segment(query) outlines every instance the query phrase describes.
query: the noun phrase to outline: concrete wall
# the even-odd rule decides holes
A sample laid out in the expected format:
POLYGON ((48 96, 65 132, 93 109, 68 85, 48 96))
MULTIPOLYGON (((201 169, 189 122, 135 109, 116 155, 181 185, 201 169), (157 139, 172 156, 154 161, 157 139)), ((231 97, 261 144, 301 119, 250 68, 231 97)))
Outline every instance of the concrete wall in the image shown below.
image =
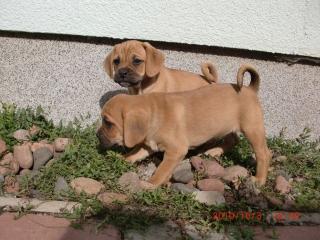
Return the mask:
MULTIPOLYGON (((92 122, 99 117, 100 109, 99 105, 106 96, 111 94, 120 87, 108 79, 102 68, 102 63, 107 53, 113 46, 65 41, 40 40, 4 37, 0 37, 0 102, 11 102, 23 107, 42 105, 55 121, 64 120, 71 120, 76 117, 90 113, 92 122)), ((313 130, 313 136, 320 137, 320 102, 319 98, 320 86, 319 80, 320 72, 320 67, 297 64, 290 66, 284 63, 224 56, 165 50, 167 66, 196 72, 200 72, 199 64, 206 59, 216 63, 223 82, 235 82, 235 75, 240 64, 246 62, 251 63, 257 67, 262 79, 262 85, 259 93, 265 112, 265 122, 268 135, 278 134, 282 128, 287 127, 288 137, 296 137, 306 125, 313 130)))
POLYGON ((123 39, 128 38, 183 43, 245 49, 281 53, 320 57, 320 0, 270 0, 266 1, 246 0, 221 0, 217 1, 199 0, 195 1, 167 0, 156 1, 144 0, 81 0, 57 0, 53 1, 47 0, 0 0, 0 30, 6 30, 47 33, 57 33, 90 36, 99 36, 123 39))

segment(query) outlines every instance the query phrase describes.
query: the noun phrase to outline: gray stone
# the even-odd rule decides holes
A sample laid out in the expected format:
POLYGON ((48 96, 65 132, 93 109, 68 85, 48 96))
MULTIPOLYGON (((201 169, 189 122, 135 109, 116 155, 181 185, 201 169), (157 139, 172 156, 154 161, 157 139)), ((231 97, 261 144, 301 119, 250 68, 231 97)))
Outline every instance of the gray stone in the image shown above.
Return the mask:
POLYGON ((59 176, 58 176, 56 181, 55 184, 54 192, 57 196, 58 195, 64 192, 69 190, 69 186, 67 182, 63 177, 59 176))
POLYGON ((188 238, 186 239, 199 240, 226 240, 228 239, 226 235, 223 233, 219 233, 213 230, 212 230, 205 232, 197 230, 193 225, 188 224, 184 226, 184 231, 186 234, 188 238))
POLYGON ((219 205, 225 203, 225 199, 222 193, 217 191, 197 191, 193 193, 195 197, 195 201, 196 200, 201 203, 203 203, 209 206, 212 205, 219 205))
POLYGON ((190 160, 184 160, 176 167, 173 173, 173 175, 172 177, 175 182, 186 183, 190 182, 193 178, 193 174, 191 169, 191 165, 189 161, 190 160))
POLYGON ((145 166, 139 166, 138 171, 138 176, 143 180, 147 180, 152 176, 156 169, 156 165, 152 162, 149 163, 145 166))
POLYGON ((0 175, 0 184, 3 184, 5 179, 3 175, 0 175))
POLYGON ((161 240, 178 239, 182 239, 179 226, 171 221, 169 221, 164 223, 152 225, 144 231, 133 230, 129 230, 124 233, 124 239, 127 240, 155 240, 153 239, 161 240))
POLYGON ((142 190, 142 188, 140 183, 139 176, 134 172, 126 172, 119 178, 118 183, 122 188, 131 192, 137 192, 142 190))
POLYGON ((31 138, 30 137, 29 131, 22 129, 18 130, 13 133, 13 136, 16 140, 21 141, 27 141, 31 138))
POLYGON ((172 189, 176 191, 178 191, 182 193, 191 193, 199 190, 186 184, 180 183, 173 183, 171 186, 172 189))
POLYGON ((37 170, 41 167, 45 165, 53 156, 52 152, 47 147, 44 147, 37 149, 33 154, 34 159, 34 163, 33 170, 37 170))

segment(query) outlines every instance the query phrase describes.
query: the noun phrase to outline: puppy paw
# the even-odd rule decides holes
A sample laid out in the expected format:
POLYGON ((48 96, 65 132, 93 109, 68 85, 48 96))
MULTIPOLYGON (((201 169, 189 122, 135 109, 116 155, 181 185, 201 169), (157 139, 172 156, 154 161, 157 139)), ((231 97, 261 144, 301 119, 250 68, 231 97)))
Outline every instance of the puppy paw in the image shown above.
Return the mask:
POLYGON ((263 180, 258 178, 254 176, 251 176, 250 178, 251 182, 257 186, 261 187, 262 186, 265 184, 265 180, 264 182, 263 180))
POLYGON ((219 157, 224 153, 222 148, 212 148, 214 149, 207 150, 205 153, 205 155, 208 155, 212 157, 219 157))
POLYGON ((158 187, 157 186, 151 183, 146 181, 140 180, 140 187, 145 190, 154 190, 158 187))

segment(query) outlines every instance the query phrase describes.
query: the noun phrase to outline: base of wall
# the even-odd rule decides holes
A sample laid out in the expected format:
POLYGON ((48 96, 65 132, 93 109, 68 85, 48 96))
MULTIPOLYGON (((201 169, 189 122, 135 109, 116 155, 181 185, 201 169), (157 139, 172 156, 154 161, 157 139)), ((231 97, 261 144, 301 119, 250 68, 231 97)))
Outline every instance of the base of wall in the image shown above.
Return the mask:
MULTIPOLYGON (((100 106, 105 99, 116 93, 120 88, 107 77, 103 70, 102 63, 107 53, 112 49, 111 45, 102 43, 58 40, 5 36, 1 35, 0 40, 0 79, 1 83, 0 102, 14 103, 22 107, 30 106, 34 107, 41 105, 57 123, 59 120, 68 121, 80 115, 91 115, 90 122, 98 119, 100 112, 100 106)), ((287 137, 296 137, 306 127, 311 127, 313 137, 318 137, 320 133, 320 102, 319 98, 320 86, 319 80, 320 72, 320 66, 315 65, 299 64, 288 65, 284 63, 251 58, 231 56, 224 56, 220 54, 213 54, 212 50, 205 54, 205 47, 200 51, 193 49, 190 53, 177 50, 164 50, 166 57, 166 66, 200 73, 200 63, 206 60, 214 62, 218 69, 221 82, 236 82, 235 76, 240 65, 244 63, 250 63, 257 67, 262 79, 259 95, 265 112, 265 123, 268 135, 278 134, 281 129, 286 128, 287 137)))

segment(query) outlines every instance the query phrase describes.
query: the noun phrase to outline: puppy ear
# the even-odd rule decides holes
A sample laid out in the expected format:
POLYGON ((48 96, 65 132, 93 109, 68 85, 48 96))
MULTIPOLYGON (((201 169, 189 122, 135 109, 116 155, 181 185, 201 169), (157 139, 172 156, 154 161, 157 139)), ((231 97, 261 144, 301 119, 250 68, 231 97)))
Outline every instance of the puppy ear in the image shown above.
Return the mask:
POLYGON ((129 147, 129 148, 133 147, 138 144, 143 142, 147 135, 148 127, 148 119, 149 119, 147 114, 145 111, 141 111, 137 110, 139 111, 131 111, 125 114, 124 119, 124 140, 125 146, 129 147))
POLYGON ((112 52, 109 53, 105 59, 103 63, 104 68, 106 72, 110 78, 113 78, 113 49, 112 52))
POLYGON ((152 77, 158 74, 160 71, 164 63, 164 54, 160 51, 155 48, 150 44, 146 42, 144 42, 143 45, 145 49, 147 58, 146 59, 146 74, 148 77, 152 77))

